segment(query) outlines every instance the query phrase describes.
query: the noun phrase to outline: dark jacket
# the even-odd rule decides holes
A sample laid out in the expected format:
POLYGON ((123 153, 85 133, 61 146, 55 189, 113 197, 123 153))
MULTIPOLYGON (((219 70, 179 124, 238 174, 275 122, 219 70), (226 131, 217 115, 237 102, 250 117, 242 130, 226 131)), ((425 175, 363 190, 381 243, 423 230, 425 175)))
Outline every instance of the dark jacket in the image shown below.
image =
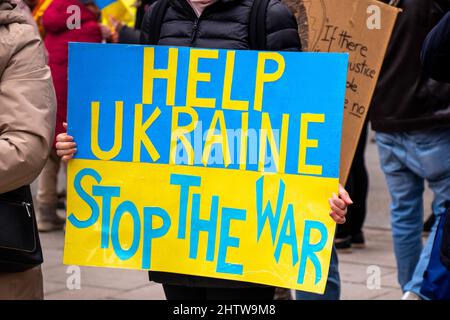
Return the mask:
POLYGON ((372 102, 370 119, 374 130, 387 133, 392 132, 409 131, 450 126, 450 85, 430 79, 425 73, 422 67, 420 57, 422 45, 427 35, 443 16, 445 7, 450 4, 450 0, 402 0, 400 7, 404 10, 399 15, 385 58, 372 102))
MULTIPOLYGON (((238 49, 248 49, 248 27, 249 15, 253 0, 220 0, 205 9, 201 17, 197 18, 196 14, 186 0, 169 0, 170 5, 163 20, 158 45, 185 46, 207 48, 238 49)), ((275 51, 299 51, 301 47, 296 20, 291 11, 278 0, 271 0, 268 6, 266 27, 267 31, 267 49, 275 51)), ((142 25, 141 43, 147 44, 150 25, 149 21, 151 8, 147 12, 142 25)))
POLYGON ((439 23, 430 33, 427 37, 424 43, 422 53, 422 62, 426 73, 430 75, 430 77, 438 81, 450 83, 450 11, 444 17, 439 23))
POLYGON ((156 0, 141 0, 139 5, 137 8, 135 24, 135 27, 133 28, 127 26, 123 26, 119 33, 119 43, 124 44, 140 44, 140 39, 141 33, 140 31, 145 14, 145 13, 152 4, 156 2, 156 0))
MULTIPOLYGON (((200 47, 205 48, 240 49, 248 49, 248 27, 249 15, 253 0, 220 0, 206 9, 199 19, 189 4, 184 0, 170 0, 170 5, 162 22, 159 45, 200 47)), ((300 51, 301 47, 296 20, 291 11, 278 0, 270 0, 266 17, 267 23, 267 49, 275 51, 300 51)), ((160 272, 150 272, 150 280, 165 284, 202 287, 237 288, 242 287, 259 286, 251 283, 224 280, 160 272)), ((147 12, 142 27, 141 43, 148 44, 151 8, 147 12)))

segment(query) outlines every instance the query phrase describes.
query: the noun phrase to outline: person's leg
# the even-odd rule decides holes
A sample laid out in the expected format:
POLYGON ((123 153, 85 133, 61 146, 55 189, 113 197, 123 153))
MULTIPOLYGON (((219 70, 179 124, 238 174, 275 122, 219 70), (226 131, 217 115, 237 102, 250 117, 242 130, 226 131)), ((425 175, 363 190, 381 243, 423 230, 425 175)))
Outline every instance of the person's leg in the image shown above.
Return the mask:
POLYGON ((445 203, 450 200, 450 130, 440 129, 442 130, 426 130, 410 134, 410 149, 415 151, 415 157, 410 157, 411 166, 415 166, 421 170, 429 184, 430 189, 433 191, 434 197, 432 205, 432 210, 436 218, 427 241, 423 249, 412 279, 405 287, 406 290, 414 293, 426 299, 420 292, 423 280, 423 277, 429 262, 437 228, 440 220, 446 211, 446 207, 445 203))
POLYGON ((282 288, 277 287, 276 289, 275 287, 274 300, 293 300, 292 293, 292 289, 282 288))
POLYGON ((40 266, 39 266, 26 271, 15 273, 0 273, 0 300, 42 300, 44 299, 42 270, 40 266))
POLYGON ((251 288, 206 288, 207 300, 226 300, 249 301, 268 301, 273 300, 275 292, 275 287, 253 287, 251 288))
POLYGON ((363 129, 360 140, 358 145, 353 163, 353 195, 350 194, 354 203, 349 209, 352 213, 352 218, 350 226, 350 234, 352 237, 352 245, 357 246, 364 246, 364 239, 362 230, 366 215, 366 207, 369 179, 365 163, 365 153, 367 138, 367 122, 363 129))
POLYGON ((308 292, 300 291, 296 291, 296 300, 340 300, 340 279, 337 253, 335 248, 333 248, 332 253, 330 264, 329 272, 327 281, 325 293, 322 295, 308 292))
POLYGON ((362 232, 362 227, 364 223, 366 212, 366 204, 368 188, 368 176, 364 161, 367 136, 367 122, 362 131, 354 157, 347 181, 345 188, 349 193, 354 203, 353 205, 348 208, 347 221, 345 224, 337 226, 336 237, 335 241, 336 247, 340 252, 349 250, 352 245, 363 247, 364 243, 364 238, 362 232))
POLYGON ((53 148, 39 177, 38 187, 36 201, 37 199, 36 214, 37 222, 39 231, 50 231, 63 228, 63 220, 57 216, 57 204, 58 200, 57 189, 57 178, 61 160, 57 155, 55 150, 53 148))
POLYGON ((377 133, 376 138, 378 147, 381 166, 384 172, 391 199, 391 220, 393 237, 394 251, 396 257, 399 283, 404 292, 407 283, 412 279, 414 271, 419 260, 422 249, 422 241, 423 201, 422 197, 424 188, 423 179, 408 168, 406 162, 407 146, 404 145, 405 142, 403 136, 398 134, 385 134, 377 133))
POLYGON ((439 224, 440 219, 438 215, 432 228, 425 244, 420 255, 420 257, 415 269, 413 275, 411 279, 404 287, 404 291, 413 293, 422 299, 429 299, 421 293, 421 289, 424 277, 424 274, 428 266, 430 259, 433 245, 436 234, 438 224, 439 224))
POLYGON ((164 292, 167 300, 172 301, 182 300, 193 301, 206 301, 206 288, 199 288, 184 286, 173 285, 163 284, 164 292))

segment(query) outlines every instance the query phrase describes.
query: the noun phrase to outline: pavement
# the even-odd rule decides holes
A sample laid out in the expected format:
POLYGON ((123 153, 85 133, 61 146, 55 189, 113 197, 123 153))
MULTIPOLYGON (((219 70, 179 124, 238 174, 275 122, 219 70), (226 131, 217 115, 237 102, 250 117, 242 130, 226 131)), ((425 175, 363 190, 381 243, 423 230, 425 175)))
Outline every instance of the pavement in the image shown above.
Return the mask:
MULTIPOLYGON (((389 218, 389 197, 382 172, 379 168, 378 156, 375 144, 369 141, 366 152, 366 159, 370 181, 367 218, 364 230, 368 247, 364 249, 354 249, 352 253, 339 254, 342 291, 341 300, 398 300, 401 296, 401 291, 397 282, 395 259, 392 250, 392 239, 389 218)), ((41 238, 45 261, 43 265, 45 298, 49 300, 60 299, 79 300, 100 299, 164 300, 164 295, 161 285, 149 282, 147 273, 142 271, 85 267, 74 269, 63 264, 64 232, 41 233, 41 238), (73 285, 79 282, 73 280, 79 275, 80 287, 73 285)), ((425 208, 430 208, 431 195, 429 189, 425 193, 425 208)), ((372 139, 372 132, 368 140, 372 139)))

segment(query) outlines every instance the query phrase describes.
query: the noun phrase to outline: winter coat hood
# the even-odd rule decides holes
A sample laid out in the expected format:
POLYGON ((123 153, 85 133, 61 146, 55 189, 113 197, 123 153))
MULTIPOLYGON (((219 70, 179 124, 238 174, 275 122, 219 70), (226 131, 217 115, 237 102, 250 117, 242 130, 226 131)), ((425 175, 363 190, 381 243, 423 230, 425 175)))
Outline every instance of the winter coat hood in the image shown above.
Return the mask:
POLYGON ((50 70, 47 65, 42 42, 34 27, 30 24, 19 7, 7 0, 0 0, 0 194, 16 189, 32 182, 37 176, 46 162, 51 144, 55 122, 55 108, 56 102, 50 70))
POLYGON ((27 19, 26 18, 17 6, 17 5, 13 4, 10 0, 0 0, 0 25, 8 25, 14 23, 27 23, 27 19))

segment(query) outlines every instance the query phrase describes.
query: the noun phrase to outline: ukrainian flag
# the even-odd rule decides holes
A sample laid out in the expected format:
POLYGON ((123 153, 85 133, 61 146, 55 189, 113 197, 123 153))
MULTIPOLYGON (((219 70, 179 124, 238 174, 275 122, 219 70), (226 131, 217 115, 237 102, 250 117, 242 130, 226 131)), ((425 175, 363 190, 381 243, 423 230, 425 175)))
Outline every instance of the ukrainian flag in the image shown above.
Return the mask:
POLYGON ((35 20, 42 38, 46 37, 45 36, 45 30, 42 24, 42 17, 46 9, 49 7, 53 0, 39 0, 35 7, 34 8, 32 13, 33 17, 35 20))
POLYGON ((95 0, 95 2, 102 12, 103 22, 104 24, 109 25, 108 17, 110 15, 119 21, 133 28, 135 22, 136 12, 136 7, 134 6, 135 0, 95 0))

